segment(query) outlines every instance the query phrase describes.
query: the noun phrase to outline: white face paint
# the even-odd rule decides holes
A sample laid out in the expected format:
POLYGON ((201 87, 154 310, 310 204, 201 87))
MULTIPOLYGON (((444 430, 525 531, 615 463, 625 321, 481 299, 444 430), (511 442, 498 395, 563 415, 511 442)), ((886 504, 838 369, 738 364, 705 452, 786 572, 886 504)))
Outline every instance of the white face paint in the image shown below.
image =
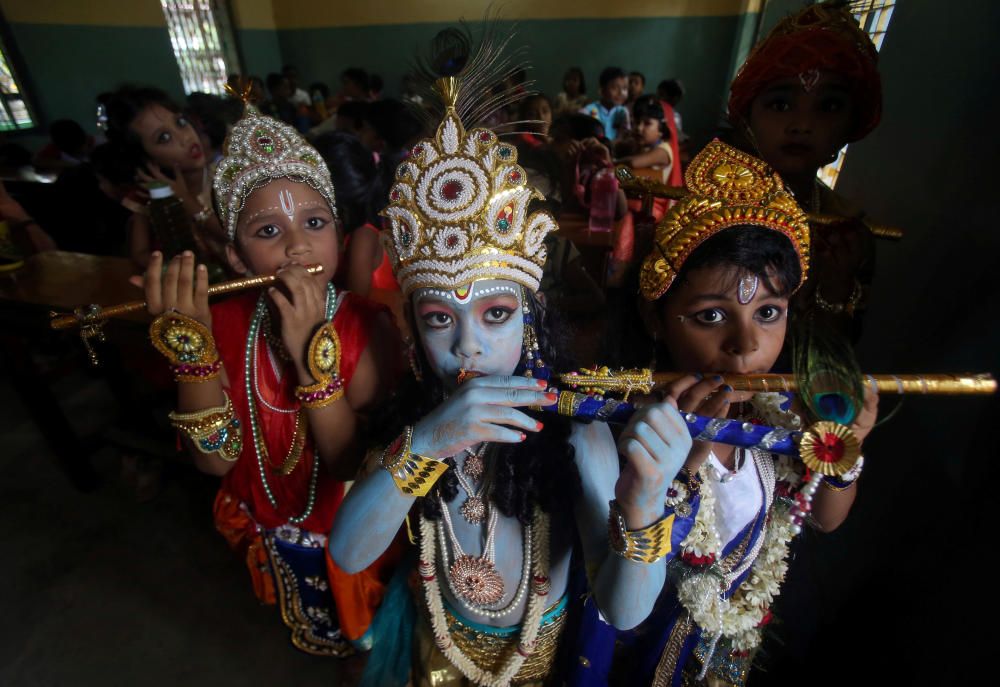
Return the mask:
POLYGON ((295 205, 291 190, 287 189, 282 189, 279 193, 279 203, 282 211, 286 216, 290 222, 294 221, 295 213, 295 205))
POLYGON ((417 332, 433 373, 441 379, 447 389, 456 388, 458 374, 462 370, 488 375, 508 375, 513 373, 521 359, 524 327, 520 286, 506 280, 484 280, 454 291, 432 288, 418 289, 412 296, 417 332))

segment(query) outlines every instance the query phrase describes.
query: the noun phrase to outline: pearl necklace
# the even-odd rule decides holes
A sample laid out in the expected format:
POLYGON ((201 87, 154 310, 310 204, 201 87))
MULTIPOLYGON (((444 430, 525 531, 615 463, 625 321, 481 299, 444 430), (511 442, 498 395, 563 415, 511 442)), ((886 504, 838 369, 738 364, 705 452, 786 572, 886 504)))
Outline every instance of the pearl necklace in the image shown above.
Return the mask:
MULTIPOLYGON (((278 504, 268 481, 265 466, 266 445, 262 436, 254 396, 254 390, 256 382, 256 362, 255 347, 266 308, 265 296, 261 294, 250 322, 245 349, 244 382, 248 403, 249 416, 255 454, 257 461, 258 473, 267 498, 272 508, 277 509, 278 504)), ((315 505, 316 492, 319 470, 319 456, 314 456, 305 508, 301 515, 289 517, 289 522, 298 525, 309 518, 315 505)), ((331 321, 341 301, 332 283, 328 283, 325 316, 327 322, 331 321)))
POLYGON ((550 590, 549 569, 549 518, 542 510, 535 505, 532 525, 537 537, 537 545, 531 557, 532 594, 529 599, 517 648, 509 654, 502 669, 497 674, 482 669, 456 646, 452 640, 439 586, 437 582, 436 557, 436 538, 434 525, 421 514, 420 518, 421 551, 418 569, 430 615, 430 622, 436 645, 449 661, 474 683, 494 687, 506 687, 515 676, 526 660, 535 651, 535 642, 540 631, 547 598, 550 590))
MULTIPOLYGON (((483 605, 468 603, 464 597, 456 589, 451 575, 446 576, 447 583, 452 594, 466 610, 472 613, 495 619, 506 617, 519 607, 527 591, 530 575, 530 565, 533 543, 532 524, 522 526, 522 569, 516 592, 511 600, 505 607, 497 609, 488 608, 483 605)), ((443 523, 444 517, 437 523, 438 537, 441 543, 442 557, 445 568, 449 568, 449 555, 447 549, 447 540, 443 523)), ((449 533, 454 545, 457 541, 453 529, 449 533)), ((455 549, 456 557, 463 555, 460 547, 455 549)), ((442 504, 443 511, 447 509, 446 504, 442 504)), ((450 513, 446 521, 450 525, 450 513)), ((490 512, 496 512, 495 506, 490 512)))
MULTIPOLYGON (((264 397, 259 388, 258 377, 257 373, 258 367, 260 343, 259 338, 255 338, 255 342, 253 348, 253 361, 252 363, 254 372, 253 379, 253 385, 256 397, 269 411, 286 414, 290 414, 299 412, 300 408, 296 407, 288 408, 283 408, 277 407, 269 403, 264 397)), ((267 344, 268 356, 276 377, 280 383, 282 375, 280 367, 276 360, 269 344, 267 344)))

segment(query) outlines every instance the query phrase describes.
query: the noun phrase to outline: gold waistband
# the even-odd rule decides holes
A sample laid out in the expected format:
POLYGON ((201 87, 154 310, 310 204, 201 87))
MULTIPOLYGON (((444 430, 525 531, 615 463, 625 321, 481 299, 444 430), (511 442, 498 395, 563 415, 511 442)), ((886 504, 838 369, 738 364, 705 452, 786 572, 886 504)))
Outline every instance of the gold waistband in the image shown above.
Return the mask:
MULTIPOLYGON (((457 648, 480 668, 493 672, 499 671, 507 657, 516 652, 520 631, 505 635, 499 635, 479 630, 446 608, 445 613, 451 638, 457 648)), ((551 671, 567 615, 567 605, 563 604, 556 614, 551 612, 560 604, 556 603, 546 610, 544 623, 537 636, 535 650, 525 661, 510 683, 517 685, 542 682, 551 671)), ((436 647, 428 622, 425 617, 418 625, 415 656, 414 684, 421 687, 463 685, 468 684, 464 677, 436 647)))

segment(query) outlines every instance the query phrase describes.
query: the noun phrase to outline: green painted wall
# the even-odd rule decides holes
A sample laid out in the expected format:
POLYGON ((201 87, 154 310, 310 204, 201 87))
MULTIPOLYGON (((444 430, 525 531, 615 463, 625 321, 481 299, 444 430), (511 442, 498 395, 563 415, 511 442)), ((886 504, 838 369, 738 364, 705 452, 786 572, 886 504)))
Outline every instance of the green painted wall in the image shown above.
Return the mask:
POLYGON ((34 101, 43 123, 62 118, 73 118, 90 131, 94 130, 95 96, 124 82, 154 83, 176 97, 183 98, 183 89, 166 28, 78 25, 11 23, 10 31, 26 72, 34 101))
MULTIPOLYGON (((626 70, 637 70, 645 73, 649 91, 663 78, 676 77, 683 80, 689 92, 680 108, 685 120, 685 127, 698 142, 708 138, 720 113, 720 96, 727 87, 734 43, 741 25, 739 16, 581 20, 531 20, 518 23, 516 42, 527 46, 537 89, 553 97, 561 90, 562 76, 566 68, 579 65, 586 73, 588 92, 596 97, 598 74, 603 67, 616 64, 626 70)), ((417 24, 278 30, 282 59, 298 66, 303 82, 321 80, 336 88, 340 71, 349 66, 361 66, 384 77, 387 95, 398 94, 402 75, 413 56, 426 48, 431 38, 447 24, 417 24)))
POLYGON ((244 67, 244 74, 260 76, 264 80, 268 73, 280 71, 283 63, 278 33, 273 29, 236 29, 237 38, 244 67))

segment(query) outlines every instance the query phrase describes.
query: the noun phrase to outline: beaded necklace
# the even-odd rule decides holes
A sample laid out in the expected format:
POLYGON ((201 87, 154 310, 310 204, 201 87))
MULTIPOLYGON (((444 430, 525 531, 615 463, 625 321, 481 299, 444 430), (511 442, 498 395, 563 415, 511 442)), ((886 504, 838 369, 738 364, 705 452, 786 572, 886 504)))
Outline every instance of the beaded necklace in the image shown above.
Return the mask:
MULTIPOLYGON (((266 310, 265 295, 261 294, 250 322, 245 349, 244 382, 247 397, 250 423, 259 475, 267 498, 272 507, 278 509, 278 504, 269 484, 265 464, 269 464, 268 451, 261 432, 255 398, 256 376, 256 345, 266 310)), ((296 418, 296 429, 288 455, 281 467, 276 469, 280 474, 288 475, 298 463, 305 443, 306 430, 304 421, 300 421, 301 409, 296 418)), ((319 471, 319 457, 314 457, 310 478, 306 506, 301 515, 289 517, 289 522, 298 525, 309 518, 315 505, 316 489, 319 471)), ((340 301, 332 283, 327 283, 325 322, 331 322, 340 301)))
POLYGON ((535 642, 541 626, 546 600, 550 591, 549 568, 549 517, 536 505, 534 511, 532 526, 536 534, 536 544, 531 553, 531 592, 522 624, 517 648, 506 657, 502 668, 496 673, 481 668, 458 648, 452 639, 437 578, 436 555, 436 534, 434 524, 421 515, 420 520, 421 547, 418 571, 421 578, 429 613, 432 632, 436 644, 445 657, 470 680, 477 684, 496 686, 507 686, 536 647, 535 642))

